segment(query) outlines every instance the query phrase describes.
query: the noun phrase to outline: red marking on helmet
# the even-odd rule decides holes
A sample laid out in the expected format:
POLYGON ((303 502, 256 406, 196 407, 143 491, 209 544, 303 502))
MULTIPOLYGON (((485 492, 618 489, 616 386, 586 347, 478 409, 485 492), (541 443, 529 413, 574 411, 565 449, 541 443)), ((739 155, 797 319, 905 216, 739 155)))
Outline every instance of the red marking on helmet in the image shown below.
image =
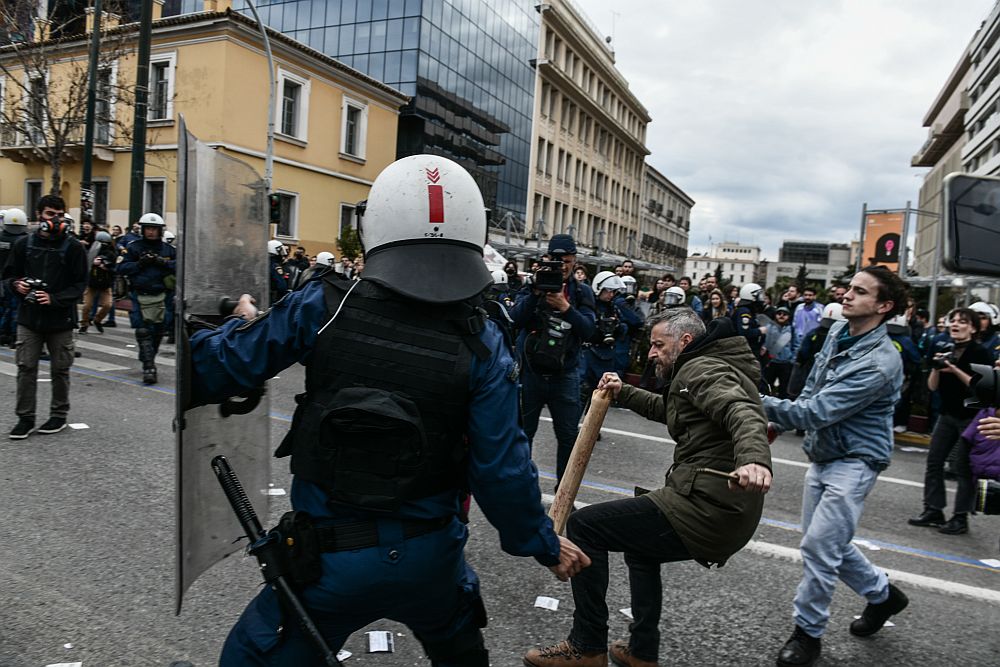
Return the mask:
POLYGON ((444 223, 444 213, 443 186, 439 185, 432 185, 428 184, 429 210, 429 216, 428 223, 433 224, 444 223))
POLYGON ((436 167, 435 169, 425 169, 428 179, 432 183, 436 183, 439 181, 440 175, 439 171, 436 167))

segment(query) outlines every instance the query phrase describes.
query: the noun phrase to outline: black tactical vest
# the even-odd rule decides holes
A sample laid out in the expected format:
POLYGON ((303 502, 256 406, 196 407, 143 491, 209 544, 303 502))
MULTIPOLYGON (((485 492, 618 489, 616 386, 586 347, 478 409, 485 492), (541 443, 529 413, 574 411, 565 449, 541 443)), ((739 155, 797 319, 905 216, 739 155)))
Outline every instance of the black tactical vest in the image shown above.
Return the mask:
POLYGON ((465 438, 470 396, 469 378, 472 355, 488 356, 489 352, 477 337, 484 324, 483 312, 469 303, 442 306, 416 303, 368 281, 362 281, 344 298, 353 283, 331 273, 323 277, 327 311, 332 316, 343 305, 335 319, 320 334, 306 365, 306 393, 298 395, 292 427, 275 456, 291 455, 291 473, 325 487, 333 503, 377 511, 394 511, 402 501, 421 498, 464 486, 467 452, 465 438))
POLYGON ((0 230, 0 269, 6 265, 7 259, 15 242, 19 239, 24 237, 25 233, 15 234, 5 230, 0 230))

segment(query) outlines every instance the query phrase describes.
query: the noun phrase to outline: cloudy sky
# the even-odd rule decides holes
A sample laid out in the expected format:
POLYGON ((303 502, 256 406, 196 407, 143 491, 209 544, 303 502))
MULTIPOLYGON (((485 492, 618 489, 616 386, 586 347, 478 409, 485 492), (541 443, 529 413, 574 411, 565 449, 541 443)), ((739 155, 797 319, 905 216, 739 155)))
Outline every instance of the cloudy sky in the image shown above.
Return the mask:
POLYGON ((924 170, 909 167, 910 159, 928 137, 921 119, 995 0, 621 0, 575 0, 606 35, 614 31, 617 66, 654 119, 647 130, 648 161, 695 199, 689 249, 703 252, 711 241, 733 240, 760 245, 767 259, 775 259, 782 239, 847 242, 858 236, 862 202, 873 208, 902 208, 909 198, 915 207, 924 170))

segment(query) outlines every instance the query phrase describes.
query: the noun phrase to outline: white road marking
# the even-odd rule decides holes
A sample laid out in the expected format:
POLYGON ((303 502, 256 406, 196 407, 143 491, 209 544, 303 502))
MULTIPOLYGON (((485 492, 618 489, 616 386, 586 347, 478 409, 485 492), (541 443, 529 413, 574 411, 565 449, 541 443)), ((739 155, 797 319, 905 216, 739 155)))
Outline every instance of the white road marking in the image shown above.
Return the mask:
MULTIPOLYGON (((134 359, 138 362, 138 360, 135 352, 128 350, 83 340, 78 338, 75 343, 77 347, 84 349, 103 353, 125 358, 134 359)), ((155 363, 166 366, 176 366, 176 361, 170 358, 166 358, 161 355, 157 355, 155 363)))
MULTIPOLYGON (((17 377, 17 368, 16 364, 0 361, 0 374, 6 375, 12 377, 17 377)), ((42 381, 47 378, 48 374, 45 370, 40 367, 39 370, 39 379, 42 381)))
MULTIPOLYGON (((883 568, 893 581, 906 583, 912 586, 946 594, 957 595, 1000 605, 1000 591, 976 587, 955 582, 888 568, 883 568)), ((779 558, 795 562, 801 562, 802 558, 799 549, 756 540, 750 540, 743 550, 762 555, 779 558)), ((554 495, 542 493, 542 503, 550 505, 554 499, 554 495)), ((590 502, 576 501, 575 506, 579 508, 589 506, 590 502)))
MULTIPOLYGON (((619 435, 671 445, 675 445, 677 442, 669 438, 660 437, 610 428, 606 427, 602 427, 601 432, 619 435)), ((879 476, 878 481, 891 483, 923 489, 923 483, 899 478, 884 476, 879 476)), ((811 463, 792 460, 782 458, 772 457, 773 463, 802 468, 808 468, 811 463)), ((540 419, 545 421, 552 422, 551 418, 542 416, 540 419)), ((949 492, 955 491, 951 487, 947 487, 949 492)))
POLYGON ((78 366, 92 370, 104 372, 126 370, 130 367, 117 365, 83 357, 74 359, 74 366, 78 366))

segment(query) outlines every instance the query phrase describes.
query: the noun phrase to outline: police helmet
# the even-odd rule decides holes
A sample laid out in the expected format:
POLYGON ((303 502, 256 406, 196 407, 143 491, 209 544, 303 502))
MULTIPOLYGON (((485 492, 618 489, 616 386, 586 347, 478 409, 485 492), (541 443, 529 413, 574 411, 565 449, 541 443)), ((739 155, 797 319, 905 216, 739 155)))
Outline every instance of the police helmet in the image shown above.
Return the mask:
POLYGON ((508 276, 504 271, 500 270, 495 270, 491 272, 494 285, 508 285, 508 276))
POLYGON ((980 301, 970 305, 969 308, 979 314, 988 316, 990 321, 991 326, 1000 326, 1000 311, 995 305, 980 301))
POLYGON ((609 289, 613 291, 624 290, 625 285, 621 278, 611 271, 602 271, 597 274, 592 282, 592 286, 595 293, 598 294, 604 289, 609 289))
POLYGON ((636 280, 633 276, 629 275, 625 275, 620 277, 623 283, 626 294, 633 295, 637 294, 638 289, 638 285, 636 280))
POLYGON ((95 241, 105 243, 109 243, 113 240, 111 236, 108 232, 101 230, 103 231, 98 231, 95 235, 95 241))
POLYGON ((664 293, 663 300, 664 298, 664 305, 669 306, 678 306, 684 304, 686 297, 685 291, 680 286, 671 286, 664 293))
POLYGON ((176 239, 175 233, 169 230, 165 230, 163 234, 163 239, 167 244, 173 245, 176 239))
POLYGON ((822 314, 822 318, 831 322, 847 320, 842 314, 843 307, 840 303, 832 302, 825 306, 822 314))
POLYGON ((334 256, 331 252, 324 251, 317 254, 316 259, 316 265, 319 266, 329 267, 333 262, 334 256))
POLYGON ((433 303, 452 303, 475 297, 494 281, 483 260, 483 247, 486 238, 487 220, 482 195, 471 175, 457 163, 439 156, 424 154, 401 158, 382 171, 372 185, 359 224, 360 237, 365 251, 364 278, 412 299, 433 303))
POLYGON ((165 227, 165 223, 162 217, 155 213, 146 213, 140 217, 139 222, 140 227, 153 226, 162 228, 165 227))
POLYGON ((759 284, 753 283, 747 283, 740 288, 739 295, 739 301, 756 302, 763 302, 763 289, 759 284))
POLYGON ((278 256, 280 257, 287 253, 287 249, 281 241, 275 240, 269 240, 267 246, 268 254, 278 256))
POLYGON ((886 323, 888 332, 891 334, 904 334, 909 332, 908 322, 905 314, 899 314, 889 319, 886 323))
POLYGON ((3 211, 3 228, 7 231, 14 234, 24 233, 28 224, 27 217, 23 210, 16 208, 12 208, 3 211))

